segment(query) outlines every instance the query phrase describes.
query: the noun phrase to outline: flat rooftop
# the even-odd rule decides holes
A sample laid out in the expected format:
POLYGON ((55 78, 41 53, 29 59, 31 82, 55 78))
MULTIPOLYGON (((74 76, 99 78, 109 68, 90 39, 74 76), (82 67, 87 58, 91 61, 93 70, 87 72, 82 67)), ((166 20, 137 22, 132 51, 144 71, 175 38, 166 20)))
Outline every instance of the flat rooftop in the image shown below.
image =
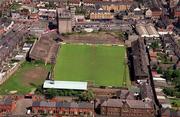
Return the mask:
POLYGON ((75 81, 77 82, 69 81, 59 81, 45 80, 43 87, 43 88, 47 88, 60 89, 67 89, 82 90, 87 90, 87 82, 79 82, 75 81))

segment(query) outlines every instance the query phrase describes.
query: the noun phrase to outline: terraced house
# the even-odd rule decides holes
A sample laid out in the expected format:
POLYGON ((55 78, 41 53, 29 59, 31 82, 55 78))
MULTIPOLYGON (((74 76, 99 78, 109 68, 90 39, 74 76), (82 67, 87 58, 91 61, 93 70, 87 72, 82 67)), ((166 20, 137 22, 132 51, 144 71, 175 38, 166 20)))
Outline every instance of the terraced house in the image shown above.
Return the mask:
POLYGON ((149 102, 145 102, 141 100, 130 100, 114 99, 108 99, 108 100, 103 102, 101 105, 101 114, 105 116, 112 117, 112 116, 115 117, 154 117, 154 113, 155 113, 154 109, 152 105, 153 104, 149 102))
POLYGON ((53 115, 57 115, 60 116, 58 115, 66 116, 64 115, 71 116, 86 116, 93 117, 94 115, 94 105, 90 103, 86 102, 58 102, 38 101, 34 101, 32 104, 32 112, 36 114, 44 114, 53 115))
POLYGON ((112 20, 113 18, 114 17, 112 13, 105 10, 96 10, 90 13, 90 19, 93 20, 112 20))
POLYGON ((6 97, 1 100, 0 101, 0 115, 1 117, 5 114, 11 113, 15 108, 16 106, 16 102, 14 101, 9 97, 6 97))
POLYGON ((131 6, 132 2, 126 1, 121 1, 117 2, 99 2, 95 4, 96 8, 96 9, 100 9, 100 8, 104 10, 106 10, 110 12, 123 11, 124 11, 128 10, 131 6))

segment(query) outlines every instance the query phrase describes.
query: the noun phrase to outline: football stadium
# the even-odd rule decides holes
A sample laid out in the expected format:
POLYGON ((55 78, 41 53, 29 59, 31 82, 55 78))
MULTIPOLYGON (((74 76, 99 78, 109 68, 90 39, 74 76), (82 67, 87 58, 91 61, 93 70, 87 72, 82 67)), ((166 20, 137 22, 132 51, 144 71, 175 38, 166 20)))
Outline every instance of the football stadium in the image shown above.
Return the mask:
POLYGON ((56 81, 76 82, 80 82, 84 83, 85 82, 93 84, 95 86, 119 87, 130 86, 130 83, 129 72, 126 60, 126 47, 122 45, 104 45, 92 44, 94 45, 88 44, 61 44, 56 60, 56 63, 54 67, 53 74, 53 80, 56 81))

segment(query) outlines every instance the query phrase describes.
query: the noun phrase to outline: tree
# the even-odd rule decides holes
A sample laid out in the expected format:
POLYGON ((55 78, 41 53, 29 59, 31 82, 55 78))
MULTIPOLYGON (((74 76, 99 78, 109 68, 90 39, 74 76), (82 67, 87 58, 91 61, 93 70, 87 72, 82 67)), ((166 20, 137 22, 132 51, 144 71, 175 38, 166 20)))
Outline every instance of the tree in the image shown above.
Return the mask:
POLYGON ((37 86, 36 91, 35 90, 36 94, 43 94, 44 92, 43 93, 43 89, 42 85, 38 85, 40 86, 37 86))
POLYGON ((180 78, 180 70, 173 70, 171 77, 174 78, 180 78))
POLYGON ((163 89, 163 91, 166 95, 173 96, 174 96, 175 92, 175 89, 169 88, 167 87, 163 89))
POLYGON ((152 42, 150 46, 153 50, 154 52, 158 47, 159 49, 159 45, 157 41, 153 42, 152 42))
POLYGON ((94 93, 90 90, 83 92, 79 97, 80 100, 83 101, 92 101, 94 98, 94 93))
POLYGON ((178 106, 177 102, 173 101, 172 104, 174 107, 178 107, 178 106))
POLYGON ((162 74, 162 68, 161 67, 157 67, 157 72, 158 74, 162 74))
POLYGON ((51 99, 56 96, 58 96, 58 93, 56 89, 47 89, 46 92, 45 96, 46 94, 46 98, 51 99))
POLYGON ((26 39, 25 42, 28 43, 33 44, 34 42, 37 38, 37 37, 33 35, 29 35, 26 39))
POLYGON ((19 11, 22 5, 21 4, 17 2, 13 2, 10 6, 11 7, 9 7, 11 11, 19 11))
POLYGON ((165 71, 164 71, 163 75, 167 81, 171 81, 171 75, 169 70, 165 71))
POLYGON ((176 98, 180 98, 180 92, 175 92, 175 94, 176 98))

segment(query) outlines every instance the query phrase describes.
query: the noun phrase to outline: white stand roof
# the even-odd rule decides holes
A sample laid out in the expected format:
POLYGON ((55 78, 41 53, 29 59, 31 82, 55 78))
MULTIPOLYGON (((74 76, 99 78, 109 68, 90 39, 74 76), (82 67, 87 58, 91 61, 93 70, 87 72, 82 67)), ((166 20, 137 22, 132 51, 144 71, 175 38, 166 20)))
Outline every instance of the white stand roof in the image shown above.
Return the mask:
POLYGON ((43 88, 47 88, 60 89, 65 89, 80 90, 87 90, 87 82, 83 82, 73 81, 59 81, 45 80, 44 85, 43 83, 43 88))

